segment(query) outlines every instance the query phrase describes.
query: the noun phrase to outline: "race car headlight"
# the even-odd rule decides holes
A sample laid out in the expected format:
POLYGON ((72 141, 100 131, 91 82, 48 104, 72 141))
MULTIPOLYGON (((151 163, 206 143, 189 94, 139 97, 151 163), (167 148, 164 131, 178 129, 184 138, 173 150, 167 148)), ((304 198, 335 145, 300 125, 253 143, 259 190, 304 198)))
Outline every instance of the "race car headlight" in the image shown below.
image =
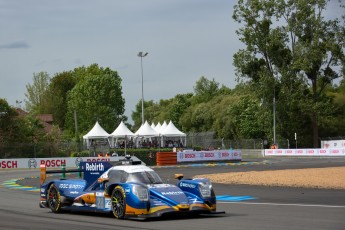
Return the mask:
POLYGON ((203 182, 199 183, 199 190, 202 197, 211 197, 212 189, 212 184, 209 182, 203 182))
POLYGON ((149 199, 149 192, 147 187, 139 185, 134 185, 133 188, 133 192, 136 197, 141 201, 148 201, 149 199))

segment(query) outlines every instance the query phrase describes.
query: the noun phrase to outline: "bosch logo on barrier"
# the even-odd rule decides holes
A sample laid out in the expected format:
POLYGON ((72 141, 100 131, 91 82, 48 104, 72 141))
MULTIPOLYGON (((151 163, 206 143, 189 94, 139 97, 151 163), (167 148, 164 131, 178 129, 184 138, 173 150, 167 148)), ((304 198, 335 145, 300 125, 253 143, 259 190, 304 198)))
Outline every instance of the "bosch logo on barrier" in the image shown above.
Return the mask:
POLYGON ((337 149, 333 149, 331 152, 334 154, 337 154, 341 152, 337 149))
POLYGON ((206 153, 205 152, 204 157, 214 157, 214 153, 206 153))
POLYGON ((77 157, 79 158, 76 158, 75 163, 76 166, 79 166, 80 162, 84 161, 83 160, 81 157, 77 157))
POLYGON ((66 160, 41 160, 40 163, 42 166, 42 164, 47 166, 45 167, 61 167, 62 165, 66 165, 66 160))
POLYGON ((28 162, 28 167, 31 168, 36 168, 37 166, 37 161, 34 159, 29 159, 28 162))
POLYGON ((18 166, 18 165, 17 161, 0 161, 0 168, 6 168, 4 169, 9 168, 17 168, 18 166))
POLYGON ((310 154, 314 154, 315 153, 314 150, 310 149, 306 151, 308 152, 306 153, 310 154))
POLYGON ((87 159, 87 162, 93 162, 106 161, 110 161, 110 159, 108 158, 99 158, 95 159, 87 159))
POLYGON ((221 156, 224 157, 229 157, 231 155, 227 152, 222 152, 221 156))
POLYGON ((196 155, 191 153, 187 153, 186 155, 185 153, 185 158, 195 158, 196 156, 196 155))
POLYGON ((86 163, 85 168, 86 166, 86 171, 104 171, 104 165, 100 163, 100 164, 95 163, 91 163, 90 165, 90 163, 86 163))

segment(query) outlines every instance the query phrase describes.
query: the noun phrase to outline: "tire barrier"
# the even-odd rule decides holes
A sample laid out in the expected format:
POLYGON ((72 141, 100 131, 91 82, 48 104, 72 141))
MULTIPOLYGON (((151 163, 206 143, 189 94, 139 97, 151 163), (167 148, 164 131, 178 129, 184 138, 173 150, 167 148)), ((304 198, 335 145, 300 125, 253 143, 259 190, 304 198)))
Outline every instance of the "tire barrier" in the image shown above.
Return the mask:
POLYGON ((175 165, 177 165, 177 156, 176 152, 157 152, 156 157, 156 162, 158 166, 175 165))

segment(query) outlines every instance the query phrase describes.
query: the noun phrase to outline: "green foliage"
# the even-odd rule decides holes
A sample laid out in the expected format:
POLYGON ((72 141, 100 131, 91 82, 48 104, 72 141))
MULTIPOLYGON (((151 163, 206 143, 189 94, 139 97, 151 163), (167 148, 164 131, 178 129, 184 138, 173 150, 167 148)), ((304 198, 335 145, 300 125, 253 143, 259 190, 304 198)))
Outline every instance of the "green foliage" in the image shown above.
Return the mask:
POLYGON ((45 100, 45 94, 48 89, 50 77, 49 77, 48 73, 44 72, 41 72, 37 74, 34 73, 33 80, 33 84, 28 84, 26 85, 27 93, 25 93, 26 98, 25 102, 26 110, 36 114, 43 113, 43 105, 46 105, 47 103, 45 100))
MULTIPOLYGON (((155 115, 156 110, 159 110, 153 101, 152 100, 150 101, 144 101, 144 122, 147 121, 151 121, 155 119, 156 113, 155 115)), ((136 130, 139 129, 142 124, 142 104, 141 100, 135 105, 136 111, 133 111, 132 116, 131 115, 133 122, 134 120, 134 126, 132 127, 136 130)))
POLYGON ((121 78, 118 75, 116 71, 113 71, 108 68, 104 69, 94 65, 92 65, 86 69, 82 68, 75 70, 78 79, 81 79, 69 93, 68 96, 66 120, 65 129, 74 135, 75 133, 74 111, 76 111, 77 117, 79 134, 86 134, 93 126, 97 120, 103 128, 109 133, 116 129, 115 124, 119 124, 121 120, 126 120, 126 116, 123 116, 124 110, 124 100, 122 96, 121 78), (87 76, 80 76, 77 74, 84 74, 87 76))
MULTIPOLYGON (((163 99, 158 102, 144 101, 145 120, 156 123, 171 120, 182 132, 215 131, 218 138, 235 139, 246 138, 261 138, 271 141, 273 137, 273 100, 276 100, 276 128, 278 140, 293 140, 296 132, 299 138, 299 147, 317 147, 318 137, 333 136, 343 136, 345 129, 345 94, 344 65, 345 27, 341 19, 327 20, 324 13, 329 1, 325 0, 302 1, 289 1, 271 0, 267 1, 253 0, 249 1, 239 0, 234 9, 233 19, 242 25, 236 32, 245 46, 235 54, 233 62, 236 69, 237 87, 231 89, 203 76, 195 83, 194 93, 179 94, 170 99, 163 99), (335 79, 343 78, 339 86, 331 85, 335 79)), ((116 71, 93 64, 56 74, 51 80, 45 71, 33 75, 33 85, 27 84, 26 105, 31 115, 25 119, 19 118, 14 110, 5 101, 0 99, 0 143, 11 143, 17 140, 27 141, 36 145, 42 141, 57 143, 63 138, 56 125, 50 134, 41 133, 42 129, 34 114, 40 113, 53 113, 55 124, 64 129, 64 138, 79 137, 91 129, 97 120, 109 132, 113 131, 121 121, 128 120, 123 114, 125 101, 122 97, 121 79, 116 71), (76 112, 79 130, 76 134, 74 112, 76 112)), ((133 131, 137 130, 142 123, 141 100, 132 112, 133 131)), ((23 146, 29 153, 41 154, 31 147, 23 146)), ((143 152, 132 149, 133 154, 148 154, 143 152)), ((89 152, 79 152, 72 149, 79 154, 89 156, 89 152)), ((47 147, 46 152, 60 151, 47 147)))
POLYGON ((195 88, 194 86, 195 96, 193 99, 193 100, 195 103, 199 103, 206 102, 213 98, 214 96, 218 94, 219 88, 219 83, 214 80, 214 79, 211 81, 206 78, 207 77, 202 76, 196 83, 195 88))
MULTIPOLYGON (((341 25, 339 19, 333 20, 326 20, 323 15, 328 2, 324 0, 309 1, 305 0, 299 1, 263 1, 255 0, 247 1, 239 0, 234 10, 233 18, 243 25, 237 32, 246 48, 238 51, 234 56, 234 62, 237 72, 238 80, 244 82, 244 80, 257 86, 255 90, 258 97, 271 101, 274 96, 277 100, 277 116, 280 121, 280 130, 289 136, 296 131, 296 127, 288 124, 300 122, 297 129, 303 124, 308 126, 312 133, 313 146, 318 147, 318 128, 326 118, 332 115, 332 103, 325 90, 333 80, 341 76, 345 58, 344 52, 345 38, 345 32, 344 25, 341 25)), ((312 141, 306 139, 306 143, 312 141)))
MULTIPOLYGON (((191 103, 190 101, 193 95, 191 94, 177 94, 174 98, 165 100, 160 100, 158 104, 153 101, 144 101, 144 110, 145 120, 152 122, 158 123, 158 122, 162 123, 164 121, 170 121, 170 120, 174 123, 177 128, 180 128, 180 123, 179 125, 180 118, 185 111, 190 105, 191 103)), ((141 117, 141 100, 136 105, 136 111, 133 111, 132 116, 134 123, 133 130, 139 129, 142 122, 141 117)))
POLYGON ((5 144, 12 143, 18 140, 22 137, 21 128, 22 128, 23 120, 22 120, 18 118, 18 114, 16 110, 10 106, 8 104, 6 100, 0 98, 0 145, 5 144))
POLYGON ((73 89, 77 82, 75 75, 72 71, 66 72, 58 73, 50 80, 49 88, 45 95, 47 102, 48 102, 46 108, 43 109, 45 113, 52 114, 54 119, 54 123, 58 125, 63 130, 65 123, 65 119, 67 111, 67 100, 68 100, 67 96, 69 92, 73 89))

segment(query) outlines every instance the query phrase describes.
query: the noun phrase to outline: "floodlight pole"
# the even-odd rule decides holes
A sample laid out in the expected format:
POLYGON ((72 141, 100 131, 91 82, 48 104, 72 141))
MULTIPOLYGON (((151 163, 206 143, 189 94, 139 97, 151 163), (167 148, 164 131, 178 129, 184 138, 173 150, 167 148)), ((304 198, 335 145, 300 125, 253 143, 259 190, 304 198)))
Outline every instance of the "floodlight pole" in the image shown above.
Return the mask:
POLYGON ((276 142, 276 99, 274 94, 273 103, 273 144, 276 145, 277 145, 276 142))
POLYGON ((144 94, 143 79, 143 65, 142 58, 148 55, 147 51, 146 53, 142 52, 139 52, 138 55, 140 57, 141 61, 141 67, 142 83, 142 124, 144 124, 144 94))

